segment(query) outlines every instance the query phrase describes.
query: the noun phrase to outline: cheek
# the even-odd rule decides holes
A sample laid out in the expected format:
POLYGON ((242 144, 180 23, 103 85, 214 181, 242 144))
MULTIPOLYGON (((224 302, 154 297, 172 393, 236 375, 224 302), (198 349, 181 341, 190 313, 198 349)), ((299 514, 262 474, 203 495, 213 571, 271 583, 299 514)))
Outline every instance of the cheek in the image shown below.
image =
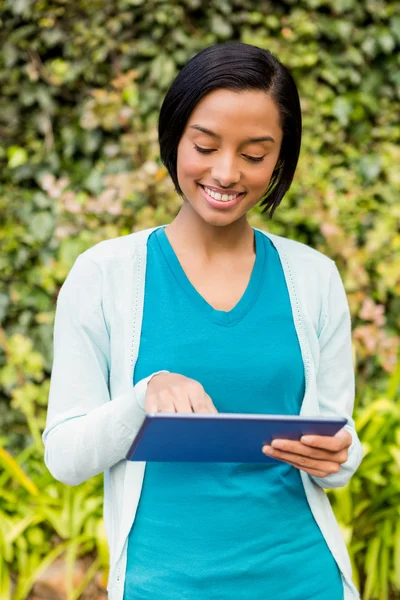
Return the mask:
POLYGON ((188 145, 183 145, 180 147, 178 147, 177 164, 177 168, 178 180, 191 179, 195 179, 200 178, 205 169, 195 150, 188 145))
POLYGON ((252 186, 257 189, 261 189, 265 190, 268 186, 275 166, 274 162, 270 164, 266 164, 264 168, 260 168, 257 172, 255 171, 252 172, 251 176, 249 176, 249 181, 251 181, 252 186))
POLYGON ((198 161, 193 158, 186 157, 184 160, 178 161, 178 172, 182 178, 189 178, 194 179, 200 176, 204 169, 201 168, 198 161))

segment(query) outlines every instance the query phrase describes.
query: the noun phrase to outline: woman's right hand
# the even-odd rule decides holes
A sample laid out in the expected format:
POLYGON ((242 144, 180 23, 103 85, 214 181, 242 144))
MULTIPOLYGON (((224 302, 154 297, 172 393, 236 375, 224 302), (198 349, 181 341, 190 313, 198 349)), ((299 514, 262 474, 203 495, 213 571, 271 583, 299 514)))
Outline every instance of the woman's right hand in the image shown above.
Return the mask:
POLYGON ((202 385, 197 381, 177 373, 159 373, 152 377, 147 386, 145 402, 145 409, 146 413, 162 412, 197 413, 218 413, 210 397, 205 391, 202 385))

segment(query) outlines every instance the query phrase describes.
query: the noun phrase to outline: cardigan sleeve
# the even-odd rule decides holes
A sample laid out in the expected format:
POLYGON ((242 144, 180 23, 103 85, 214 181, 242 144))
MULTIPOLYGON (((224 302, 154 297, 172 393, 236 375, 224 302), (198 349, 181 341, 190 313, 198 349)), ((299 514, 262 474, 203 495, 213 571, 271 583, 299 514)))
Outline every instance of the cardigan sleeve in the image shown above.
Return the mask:
POLYGON ((155 373, 137 383, 130 391, 111 400, 108 388, 110 356, 109 334, 102 307, 102 273, 99 265, 81 254, 73 266, 58 295, 55 318, 53 345, 53 363, 51 375, 46 426, 42 437, 45 448, 45 464, 55 479, 70 485, 76 485, 104 471, 125 458, 131 444, 145 417, 144 403, 148 382, 155 373))
POLYGON ((317 394, 321 415, 346 417, 348 422, 345 428, 352 435, 352 443, 349 449, 348 460, 343 464, 338 472, 322 478, 311 476, 314 481, 323 488, 332 488, 345 486, 360 464, 362 459, 362 447, 356 431, 354 421, 352 417, 354 402, 355 389, 351 334, 351 322, 349 309, 343 284, 336 265, 333 261, 328 294, 326 302, 325 320, 319 337, 320 353, 320 361, 317 376, 317 394))

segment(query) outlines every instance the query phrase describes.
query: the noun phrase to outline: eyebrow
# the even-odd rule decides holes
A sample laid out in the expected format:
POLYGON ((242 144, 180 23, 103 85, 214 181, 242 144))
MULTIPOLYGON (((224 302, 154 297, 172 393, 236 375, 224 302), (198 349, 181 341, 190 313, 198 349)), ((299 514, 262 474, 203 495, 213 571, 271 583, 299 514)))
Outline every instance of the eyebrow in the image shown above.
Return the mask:
MULTIPOLYGON (((214 132, 206 128, 196 124, 191 126, 191 128, 195 129, 216 139, 221 139, 221 136, 214 132)), ((262 137, 249 138, 245 140, 245 143, 269 142, 275 142, 274 138, 270 136, 260 136, 262 137)))

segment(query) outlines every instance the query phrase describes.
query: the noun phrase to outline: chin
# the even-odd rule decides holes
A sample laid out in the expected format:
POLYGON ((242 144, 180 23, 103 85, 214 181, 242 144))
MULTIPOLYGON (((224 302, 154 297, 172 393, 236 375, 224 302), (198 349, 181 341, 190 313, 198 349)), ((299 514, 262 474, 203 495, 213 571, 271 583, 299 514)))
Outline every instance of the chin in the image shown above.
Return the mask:
POLYGON ((223 227, 228 226, 244 218, 245 218, 246 214, 234 214, 233 212, 229 213, 228 211, 214 214, 210 214, 211 212, 207 214, 208 210, 198 211, 194 209, 198 217, 204 222, 211 226, 219 227, 223 227))

